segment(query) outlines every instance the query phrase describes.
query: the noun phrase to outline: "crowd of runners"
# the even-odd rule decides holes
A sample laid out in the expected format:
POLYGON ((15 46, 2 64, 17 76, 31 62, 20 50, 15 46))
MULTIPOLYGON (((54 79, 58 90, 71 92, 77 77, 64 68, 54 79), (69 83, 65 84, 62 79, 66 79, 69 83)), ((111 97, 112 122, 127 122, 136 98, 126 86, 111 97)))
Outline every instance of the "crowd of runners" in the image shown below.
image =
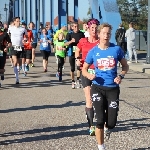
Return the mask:
POLYGON ((10 24, 7 29, 7 25, 4 26, 6 30, 3 30, 1 25, 0 36, 0 70, 1 80, 4 80, 4 76, 6 59, 7 53, 9 53, 10 63, 11 61, 11 66, 14 70, 15 79, 15 83, 19 85, 19 73, 22 68, 23 76, 27 76, 27 71, 28 73, 30 67, 37 67, 34 65, 35 55, 35 51, 38 44, 40 47, 41 54, 43 58, 43 71, 47 72, 48 63, 48 59, 51 53, 51 52, 55 52, 56 60, 58 67, 56 74, 59 81, 63 80, 62 70, 64 66, 67 56, 69 57, 71 84, 71 89, 81 88, 81 83, 85 95, 86 103, 85 112, 87 117, 87 121, 89 126, 89 135, 96 135, 96 139, 98 144, 98 150, 105 150, 104 141, 105 137, 109 138, 110 133, 109 129, 113 129, 116 125, 119 108, 119 96, 120 90, 119 85, 127 72, 129 67, 128 67, 126 59, 124 57, 124 53, 121 47, 109 42, 111 35, 112 26, 107 23, 100 24, 98 20, 93 18, 83 23, 83 28, 81 31, 79 28, 79 23, 73 22, 68 25, 61 23, 61 29, 54 31, 49 24, 44 27, 42 27, 37 31, 33 22, 31 22, 27 25, 23 19, 21 22, 19 17, 15 17, 10 24), (117 74, 117 63, 120 62, 122 66, 121 74, 117 74), (93 122, 94 116, 96 119, 96 127, 93 122), (75 79, 75 70, 77 70, 77 76, 75 79))

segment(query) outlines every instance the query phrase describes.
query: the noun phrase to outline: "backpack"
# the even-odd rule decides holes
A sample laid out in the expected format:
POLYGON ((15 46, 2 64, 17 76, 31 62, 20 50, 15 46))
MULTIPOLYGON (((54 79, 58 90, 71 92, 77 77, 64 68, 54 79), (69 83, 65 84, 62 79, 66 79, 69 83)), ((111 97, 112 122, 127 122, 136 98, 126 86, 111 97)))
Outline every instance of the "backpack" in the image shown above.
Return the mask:
POLYGON ((116 41, 120 43, 120 42, 124 42, 125 40, 125 30, 123 29, 117 29, 116 34, 116 41))

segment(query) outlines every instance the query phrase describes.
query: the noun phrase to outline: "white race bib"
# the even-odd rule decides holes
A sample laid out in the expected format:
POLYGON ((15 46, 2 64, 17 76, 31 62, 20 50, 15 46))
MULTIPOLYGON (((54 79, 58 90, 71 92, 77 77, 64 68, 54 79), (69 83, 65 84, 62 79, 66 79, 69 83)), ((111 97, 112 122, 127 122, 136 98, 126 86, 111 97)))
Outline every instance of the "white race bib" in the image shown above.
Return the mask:
POLYGON ((42 45, 44 47, 48 47, 48 42, 43 42, 42 45))
POLYGON ((73 52, 75 52, 77 47, 78 46, 73 46, 73 52))
POLYGON ((3 57, 3 52, 4 51, 0 50, 0 57, 3 57))
POLYGON ((22 47, 20 46, 14 46, 14 50, 18 51, 22 51, 22 47))
POLYGON ((88 69, 88 73, 93 74, 95 74, 95 70, 93 69, 88 69))

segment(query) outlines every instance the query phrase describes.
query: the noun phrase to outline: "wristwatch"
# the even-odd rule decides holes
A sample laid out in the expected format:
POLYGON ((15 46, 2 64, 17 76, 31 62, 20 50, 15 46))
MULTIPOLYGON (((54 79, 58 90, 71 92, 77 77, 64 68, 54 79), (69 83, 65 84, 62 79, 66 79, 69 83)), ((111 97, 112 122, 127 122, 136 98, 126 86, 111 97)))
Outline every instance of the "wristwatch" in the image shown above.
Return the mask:
POLYGON ((75 59, 76 61, 80 59, 80 57, 78 57, 75 59))
POLYGON ((122 79, 124 79, 124 76, 126 75, 119 74, 118 76, 122 79))

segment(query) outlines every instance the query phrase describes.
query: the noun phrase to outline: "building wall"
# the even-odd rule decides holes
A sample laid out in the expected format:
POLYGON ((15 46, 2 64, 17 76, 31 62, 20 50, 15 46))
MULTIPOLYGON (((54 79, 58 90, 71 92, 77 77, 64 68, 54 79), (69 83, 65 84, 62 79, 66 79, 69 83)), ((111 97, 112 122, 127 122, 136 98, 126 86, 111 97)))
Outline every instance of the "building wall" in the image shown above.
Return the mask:
MULTIPOLYGON (((22 19, 20 20, 25 20, 27 24, 31 22, 31 21, 35 23, 36 24, 36 28, 39 28, 39 24, 42 23, 45 25, 46 24, 51 24, 54 26, 58 26, 61 12, 59 12, 58 7, 58 0, 16 0, 14 3, 14 17, 18 16, 22 19)), ((68 12, 64 9, 65 14, 68 15, 68 20, 73 21, 74 15, 74 0, 62 0, 62 2, 66 2, 68 5, 68 12)), ((66 21, 67 23, 67 19, 66 17, 66 21)), ((65 17, 64 15, 63 17, 65 17)))

